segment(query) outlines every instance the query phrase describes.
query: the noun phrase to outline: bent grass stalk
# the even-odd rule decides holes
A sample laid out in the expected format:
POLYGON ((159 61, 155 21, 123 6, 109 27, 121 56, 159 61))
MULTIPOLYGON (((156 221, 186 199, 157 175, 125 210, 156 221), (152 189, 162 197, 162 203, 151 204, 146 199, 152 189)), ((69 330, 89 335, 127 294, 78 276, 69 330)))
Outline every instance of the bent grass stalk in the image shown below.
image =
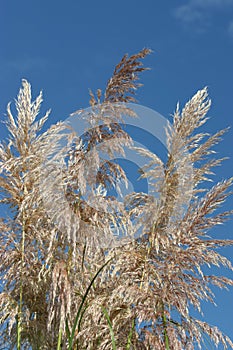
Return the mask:
POLYGON ((78 330, 81 323, 81 318, 83 315, 81 312, 84 305, 86 299, 91 288, 94 283, 95 279, 97 278, 99 274, 104 268, 112 259, 112 258, 108 260, 107 261, 107 262, 101 266, 101 268, 97 271, 87 289, 83 297, 78 310, 73 326, 71 332, 68 342, 69 345, 68 350, 72 350, 73 343, 77 326, 78 326, 78 330))

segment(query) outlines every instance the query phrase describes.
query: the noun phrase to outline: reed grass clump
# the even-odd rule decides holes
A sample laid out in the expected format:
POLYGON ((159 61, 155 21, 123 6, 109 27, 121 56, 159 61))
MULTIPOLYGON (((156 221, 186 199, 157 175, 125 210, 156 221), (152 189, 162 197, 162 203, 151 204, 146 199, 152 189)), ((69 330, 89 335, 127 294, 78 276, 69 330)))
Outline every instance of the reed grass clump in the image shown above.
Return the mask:
POLYGON ((167 146, 168 152, 166 162, 150 151, 138 148, 137 152, 150 159, 142 172, 142 176, 153 183, 156 191, 160 194, 156 199, 146 193, 133 193, 125 197, 124 203, 119 203, 107 193, 110 186, 117 186, 119 180, 128 181, 123 169, 113 161, 103 159, 94 149, 98 143, 106 155, 124 154, 124 146, 133 147, 133 141, 121 125, 123 111, 134 117, 134 113, 127 107, 127 102, 135 101, 134 93, 139 86, 138 75, 145 70, 141 62, 151 50, 145 49, 129 58, 126 54, 116 68, 104 91, 90 92, 91 111, 85 115, 90 127, 82 140, 69 130, 63 121, 51 126, 45 132, 41 131, 49 116, 49 111, 42 117, 38 117, 42 101, 42 92, 33 102, 30 84, 24 79, 15 103, 16 117, 8 104, 6 125, 9 132, 9 138, 0 144, 0 173, 1 203, 8 207, 8 215, 1 218, 0 243, 0 266, 1 286, 0 299, 1 349, 105 349, 127 350, 136 349, 176 350, 202 348, 206 334, 216 347, 221 343, 225 349, 233 346, 232 341, 217 328, 192 316, 192 306, 201 313, 201 304, 203 300, 215 303, 211 285, 223 288, 233 285, 233 281, 223 276, 206 274, 205 266, 223 266, 233 270, 231 263, 217 249, 233 244, 233 240, 216 239, 210 230, 225 221, 232 212, 226 211, 221 212, 219 208, 230 193, 233 177, 206 189, 206 184, 214 168, 224 160, 214 158, 213 146, 219 142, 225 130, 210 135, 197 130, 207 121, 207 116, 211 103, 206 88, 199 90, 181 111, 178 106, 173 116, 172 126, 167 128, 167 146), (104 245, 117 229, 130 238, 122 245, 104 245), (94 202, 115 209, 108 212, 89 205, 83 198, 88 188, 94 202), (189 171, 192 163, 192 185, 181 187, 180 178, 188 180, 189 171), (66 140, 66 147, 60 148, 61 140, 66 140))

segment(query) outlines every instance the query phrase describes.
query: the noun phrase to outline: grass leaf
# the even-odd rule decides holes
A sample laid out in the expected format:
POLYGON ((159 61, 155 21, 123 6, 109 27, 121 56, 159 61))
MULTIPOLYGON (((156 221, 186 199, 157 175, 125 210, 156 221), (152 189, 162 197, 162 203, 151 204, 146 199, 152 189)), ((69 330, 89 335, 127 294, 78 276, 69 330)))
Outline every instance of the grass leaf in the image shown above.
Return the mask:
POLYGON ((72 328, 71 335, 69 339, 69 346, 68 350, 72 350, 73 343, 75 335, 75 333, 79 320, 83 306, 90 290, 95 280, 99 274, 104 268, 112 259, 112 258, 108 260, 104 263, 96 273, 90 283, 83 297, 78 310, 74 323, 72 328))
POLYGON ((102 305, 101 308, 105 316, 108 323, 109 328, 111 336, 112 345, 112 349, 115 350, 117 350, 116 345, 115 337, 114 334, 111 321, 108 313, 106 309, 106 307, 105 309, 102 305))

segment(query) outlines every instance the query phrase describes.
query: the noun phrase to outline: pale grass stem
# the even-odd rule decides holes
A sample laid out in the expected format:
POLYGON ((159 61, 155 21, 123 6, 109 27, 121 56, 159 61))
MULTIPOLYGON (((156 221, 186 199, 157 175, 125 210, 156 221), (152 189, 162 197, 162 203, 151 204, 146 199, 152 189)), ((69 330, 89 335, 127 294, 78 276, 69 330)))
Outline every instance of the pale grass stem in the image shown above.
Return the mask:
MULTIPOLYGON (((23 210, 22 217, 22 228, 21 247, 21 254, 20 273, 20 288, 19 305, 19 309, 17 319, 18 319, 17 326, 17 350, 20 350, 21 348, 21 344, 22 324, 22 318, 23 296, 23 274, 25 255, 25 217, 24 212, 23 210)), ((27 192, 27 190, 25 184, 23 188, 24 196, 27 192)))

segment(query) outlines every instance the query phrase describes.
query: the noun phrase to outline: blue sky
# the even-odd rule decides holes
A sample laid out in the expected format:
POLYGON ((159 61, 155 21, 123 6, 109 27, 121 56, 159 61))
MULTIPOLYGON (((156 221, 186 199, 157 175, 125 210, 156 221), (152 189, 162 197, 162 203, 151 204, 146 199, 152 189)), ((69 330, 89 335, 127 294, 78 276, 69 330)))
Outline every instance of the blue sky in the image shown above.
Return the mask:
MULTIPOLYGON (((150 48, 155 52, 146 59, 145 64, 151 67, 151 71, 143 73, 142 78, 144 85, 138 93, 138 102, 155 110, 168 117, 174 110, 178 100, 182 105, 200 88, 208 86, 213 105, 209 114, 211 118, 204 129, 212 132, 233 124, 233 0, 146 0, 142 2, 137 0, 99 1, 68 0, 64 1, 43 0, 39 1, 20 0, 2 0, 0 15, 0 113, 3 119, 7 103, 15 98, 23 78, 29 80, 32 85, 35 97, 42 88, 44 92, 43 110, 52 108, 50 123, 67 118, 70 113, 78 109, 88 107, 88 89, 104 88, 107 80, 111 75, 114 67, 125 53, 133 54, 145 47, 150 48)), ((216 324, 233 339, 233 288, 229 293, 216 291, 218 308, 205 306, 206 319, 212 324, 216 324)), ((216 181, 233 175, 233 127, 216 150, 229 158, 217 171, 216 181)), ((215 231, 218 236, 233 238, 232 221, 215 231)), ((226 256, 233 258, 233 248, 223 250, 226 256)), ((225 205, 225 209, 233 207, 232 197, 225 205)), ((1 138, 7 135, 2 125, 0 132, 1 138)))

